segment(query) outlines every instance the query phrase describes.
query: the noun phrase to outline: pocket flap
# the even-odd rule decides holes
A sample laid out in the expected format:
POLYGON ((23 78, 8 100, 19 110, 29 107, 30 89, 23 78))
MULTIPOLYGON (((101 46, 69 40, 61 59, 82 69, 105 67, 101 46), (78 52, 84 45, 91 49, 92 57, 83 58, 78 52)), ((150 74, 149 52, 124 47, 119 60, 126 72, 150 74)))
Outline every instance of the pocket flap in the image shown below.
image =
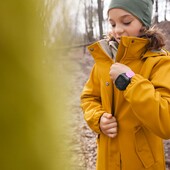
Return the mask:
POLYGON ((135 133, 135 142, 136 152, 138 156, 145 168, 148 168, 152 166, 155 162, 153 155, 153 154, 149 145, 148 141, 146 137, 143 129, 141 128, 143 127, 139 127, 135 133))

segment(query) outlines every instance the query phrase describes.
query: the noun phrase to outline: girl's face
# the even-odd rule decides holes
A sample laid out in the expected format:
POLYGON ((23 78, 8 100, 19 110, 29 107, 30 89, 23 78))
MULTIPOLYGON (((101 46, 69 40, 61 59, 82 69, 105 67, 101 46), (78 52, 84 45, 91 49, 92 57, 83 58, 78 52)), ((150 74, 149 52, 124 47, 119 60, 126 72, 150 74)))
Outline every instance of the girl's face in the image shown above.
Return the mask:
POLYGON ((120 41, 121 36, 139 36, 141 35, 141 31, 143 27, 142 23, 134 16, 130 13, 124 10, 116 8, 109 10, 108 17, 109 21, 112 27, 112 33, 116 41, 119 43, 120 41))

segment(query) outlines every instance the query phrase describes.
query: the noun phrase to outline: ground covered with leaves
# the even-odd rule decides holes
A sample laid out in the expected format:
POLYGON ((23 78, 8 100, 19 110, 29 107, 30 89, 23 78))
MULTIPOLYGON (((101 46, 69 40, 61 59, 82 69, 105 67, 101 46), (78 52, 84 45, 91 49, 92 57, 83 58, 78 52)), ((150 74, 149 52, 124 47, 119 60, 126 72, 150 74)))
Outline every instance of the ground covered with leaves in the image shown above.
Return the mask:
POLYGON ((71 158, 74 165, 75 169, 82 170, 95 170, 96 160, 96 134, 89 128, 84 120, 83 115, 82 109, 80 107, 80 95, 84 85, 88 78, 91 69, 93 64, 93 60, 92 58, 87 51, 84 54, 84 49, 74 49, 69 55, 74 62, 73 64, 74 66, 71 71, 72 71, 72 82, 73 86, 70 90, 70 95, 73 98, 69 101, 70 105, 70 112, 72 115, 74 119, 72 122, 70 127, 72 127, 74 132, 75 132, 70 144, 72 152, 76 153, 77 157, 73 157, 71 158))

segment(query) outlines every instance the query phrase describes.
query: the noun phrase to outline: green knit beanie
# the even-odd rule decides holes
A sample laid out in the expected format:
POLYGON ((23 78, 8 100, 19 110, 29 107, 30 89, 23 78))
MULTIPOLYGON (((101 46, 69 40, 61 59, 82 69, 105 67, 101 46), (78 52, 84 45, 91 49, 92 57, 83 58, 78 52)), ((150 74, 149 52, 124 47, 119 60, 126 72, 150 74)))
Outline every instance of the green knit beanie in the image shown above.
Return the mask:
POLYGON ((108 11, 108 13, 110 9, 116 8, 120 8, 129 12, 133 15, 137 17, 145 26, 150 27, 151 25, 152 14, 153 6, 152 7, 153 3, 153 0, 111 0, 108 11))

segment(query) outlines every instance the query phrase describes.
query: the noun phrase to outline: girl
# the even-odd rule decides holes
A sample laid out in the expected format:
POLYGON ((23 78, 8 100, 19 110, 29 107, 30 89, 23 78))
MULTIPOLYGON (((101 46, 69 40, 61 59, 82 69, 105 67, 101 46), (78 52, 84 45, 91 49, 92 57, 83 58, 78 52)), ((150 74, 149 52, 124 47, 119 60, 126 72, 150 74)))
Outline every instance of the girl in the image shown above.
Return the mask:
POLYGON ((164 45, 164 41, 159 31, 154 28, 150 28, 152 11, 152 0, 111 0, 108 12, 108 18, 112 28, 111 36, 108 43, 104 40, 95 43, 88 47, 95 61, 95 63, 90 75, 89 79, 85 85, 81 97, 81 105, 83 109, 85 119, 92 130, 98 134, 98 145, 97 170, 165 170, 165 166, 164 153, 162 139, 166 139, 170 138, 170 56, 169 52, 162 48, 164 45))

